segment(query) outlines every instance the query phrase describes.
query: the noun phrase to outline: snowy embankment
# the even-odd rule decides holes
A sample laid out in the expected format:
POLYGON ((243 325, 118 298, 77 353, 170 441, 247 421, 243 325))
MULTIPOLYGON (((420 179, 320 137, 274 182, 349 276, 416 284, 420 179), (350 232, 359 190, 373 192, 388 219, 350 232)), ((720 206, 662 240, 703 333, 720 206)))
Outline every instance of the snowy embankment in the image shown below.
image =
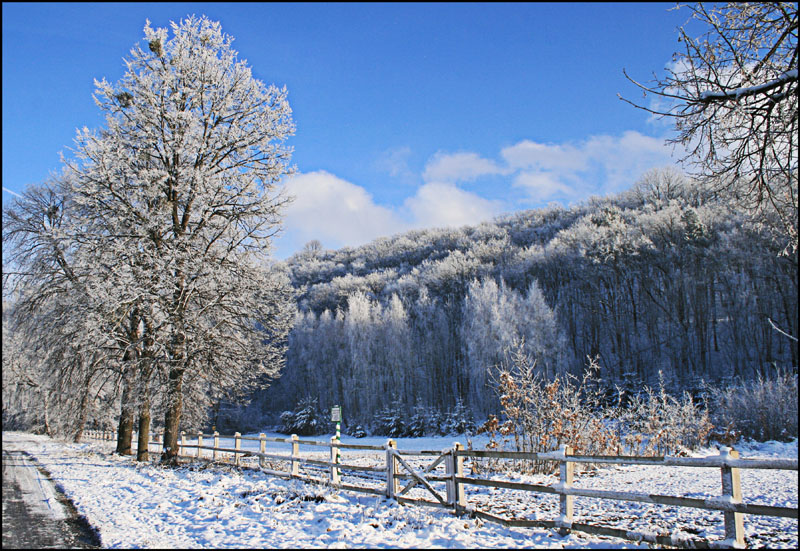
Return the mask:
MULTIPOLYGON (((631 542, 576 533, 562 537, 552 530, 506 527, 474 519, 458 518, 446 511, 427 507, 402 506, 383 498, 279 479, 252 471, 200 464, 173 469, 153 464, 137 464, 129 458, 112 455, 113 443, 92 441, 79 444, 57 442, 42 436, 3 432, 3 447, 25 449, 46 468, 79 510, 99 532, 105 548, 192 548, 205 547, 270 548, 327 547, 475 548, 549 547, 554 548, 647 548, 631 542)), ((580 498, 575 499, 576 520, 648 532, 665 531, 715 539, 722 538, 722 512, 580 498)), ((576 487, 607 488, 671 495, 707 496, 720 494, 719 470, 702 468, 660 468, 641 466, 608 468, 576 477, 576 487)), ((556 518, 557 502, 553 496, 487 488, 468 487, 470 505, 502 514, 512 513, 530 518, 556 518)), ((744 501, 796 508, 798 496, 796 471, 741 471, 744 501)), ((797 548, 798 520, 745 516, 746 535, 749 547, 797 548)), ((771 443, 737 447, 743 457, 797 457, 797 440, 790 444, 771 443)), ((400 441, 399 448, 443 449, 451 446, 454 438, 426 438, 400 441)), ((555 482, 547 477, 513 477, 517 480, 555 482)), ((711 448, 700 455, 717 454, 711 448)))

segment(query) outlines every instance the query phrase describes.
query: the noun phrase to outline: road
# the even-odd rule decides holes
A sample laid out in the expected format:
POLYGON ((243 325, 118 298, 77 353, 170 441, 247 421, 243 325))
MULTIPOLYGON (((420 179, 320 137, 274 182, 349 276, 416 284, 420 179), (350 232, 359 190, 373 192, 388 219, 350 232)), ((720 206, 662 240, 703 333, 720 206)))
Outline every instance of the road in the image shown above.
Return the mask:
POLYGON ((79 516, 70 502, 56 487, 30 456, 20 449, 18 443, 4 441, 2 453, 2 549, 68 548, 89 549, 100 548, 100 539, 83 518, 79 516))

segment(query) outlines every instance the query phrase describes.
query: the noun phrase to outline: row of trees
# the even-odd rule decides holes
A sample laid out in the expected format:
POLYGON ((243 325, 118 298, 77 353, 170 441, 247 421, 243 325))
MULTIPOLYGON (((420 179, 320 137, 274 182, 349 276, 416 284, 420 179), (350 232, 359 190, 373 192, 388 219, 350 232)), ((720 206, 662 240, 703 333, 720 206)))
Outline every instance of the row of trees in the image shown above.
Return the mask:
MULTIPOLYGON (((214 397, 250 390, 279 372, 293 311, 292 291, 285 277, 269 269, 270 240, 278 227, 285 198, 275 193, 276 182, 290 171, 290 151, 281 143, 294 131, 285 91, 259 82, 231 47, 232 38, 207 18, 189 17, 169 30, 144 27, 146 49, 133 47, 124 77, 115 85, 96 80, 95 102, 105 115, 105 128, 77 132, 75 158, 64 161, 64 172, 42 186, 32 187, 3 211, 3 248, 12 251, 4 270, 4 294, 12 300, 3 310, 3 403, 6 416, 6 394, 26 385, 43 400, 43 422, 48 431, 68 431, 79 439, 92 407, 115 408, 104 416, 119 422, 118 452, 131 453, 131 434, 137 415, 141 438, 147 435, 153 408, 164 413, 164 461, 175 459, 179 427, 186 402, 194 419, 202 419, 214 397)), ((20 410, 26 415, 36 415, 30 407, 20 410)), ((140 460, 148 448, 139 443, 140 460)))
POLYGON ((474 227, 416 232, 341 251, 304 250, 284 265, 300 294, 299 309, 290 337, 286 373, 273 387, 257 395, 253 405, 267 422, 308 395, 318 399, 322 408, 341 403, 349 423, 368 425, 383 404, 396 400, 410 419, 416 406, 444 412, 461 400, 478 420, 500 409, 489 375, 512 343, 520 339, 546 381, 566 372, 581 376, 588 357, 596 358, 604 385, 632 388, 655 384, 662 371, 671 390, 699 389, 702 381, 752 380, 775 364, 789 369, 797 365, 797 343, 774 328, 795 336, 798 332, 796 262, 772 236, 781 219, 753 215, 705 183, 688 179, 674 169, 656 169, 627 192, 566 209, 556 208, 525 212, 474 227))

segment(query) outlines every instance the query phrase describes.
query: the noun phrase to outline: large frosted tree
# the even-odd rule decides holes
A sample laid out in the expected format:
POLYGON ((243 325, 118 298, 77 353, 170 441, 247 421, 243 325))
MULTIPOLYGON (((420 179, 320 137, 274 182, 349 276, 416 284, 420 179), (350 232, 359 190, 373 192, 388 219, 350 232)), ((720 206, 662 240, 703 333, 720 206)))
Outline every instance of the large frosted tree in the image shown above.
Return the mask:
POLYGON ((786 248, 783 252, 795 258, 797 250, 798 190, 797 186, 798 154, 798 10, 795 2, 701 3, 686 6, 703 31, 696 38, 683 28, 678 29, 681 46, 665 76, 645 85, 634 81, 642 90, 658 98, 657 106, 637 106, 674 121, 677 134, 671 141, 687 147, 687 159, 699 175, 721 188, 731 190, 733 196, 767 220, 774 218, 786 248))
POLYGON ((198 385, 247 388, 277 374, 281 366, 285 339, 292 317, 288 280, 267 269, 270 258, 270 242, 279 227, 281 207, 287 200, 276 191, 277 182, 290 171, 290 150, 283 143, 294 131, 286 90, 263 84, 231 47, 232 38, 222 32, 219 23, 192 16, 163 30, 144 26, 146 48, 133 47, 124 77, 114 86, 104 80, 96 82, 95 102, 106 115, 106 127, 97 133, 85 129, 77 135, 78 161, 68 164, 73 176, 75 201, 91 219, 89 234, 128 266, 127 286, 141 288, 139 314, 152 333, 145 336, 151 349, 161 351, 159 360, 166 382, 164 461, 175 459, 187 375, 198 385))

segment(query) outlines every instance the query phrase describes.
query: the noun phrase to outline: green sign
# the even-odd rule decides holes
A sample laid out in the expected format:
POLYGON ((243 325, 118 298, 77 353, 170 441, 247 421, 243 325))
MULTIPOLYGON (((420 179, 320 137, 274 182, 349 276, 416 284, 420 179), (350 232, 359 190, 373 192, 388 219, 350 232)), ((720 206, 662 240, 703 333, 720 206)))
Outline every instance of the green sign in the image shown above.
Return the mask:
POLYGON ((337 405, 336 405, 332 407, 331 412, 331 421, 334 422, 341 422, 342 417, 341 416, 341 407, 337 405))

